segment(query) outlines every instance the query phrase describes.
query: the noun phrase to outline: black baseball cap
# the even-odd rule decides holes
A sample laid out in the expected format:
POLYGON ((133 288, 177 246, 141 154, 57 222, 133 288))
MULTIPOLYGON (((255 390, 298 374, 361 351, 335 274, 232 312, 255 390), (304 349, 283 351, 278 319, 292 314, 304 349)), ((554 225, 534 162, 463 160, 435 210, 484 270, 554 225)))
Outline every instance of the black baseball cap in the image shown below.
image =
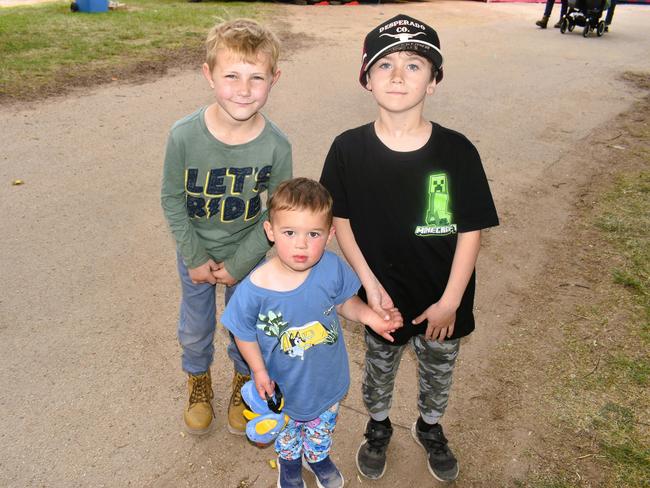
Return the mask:
POLYGON ((359 80, 363 87, 366 88, 366 75, 371 66, 379 59, 389 54, 400 51, 412 51, 430 60, 433 64, 437 71, 436 82, 440 82, 443 76, 443 58, 437 33, 433 28, 422 22, 409 16, 400 14, 384 22, 368 33, 365 39, 359 80))

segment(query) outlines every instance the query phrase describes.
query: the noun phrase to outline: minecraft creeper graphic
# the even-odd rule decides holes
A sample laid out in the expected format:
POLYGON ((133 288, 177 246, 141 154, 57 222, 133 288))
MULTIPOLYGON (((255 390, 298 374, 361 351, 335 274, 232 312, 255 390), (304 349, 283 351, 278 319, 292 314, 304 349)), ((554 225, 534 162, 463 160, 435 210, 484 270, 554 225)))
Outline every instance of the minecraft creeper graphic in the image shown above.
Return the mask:
POLYGON ((447 175, 443 173, 429 175, 428 198, 428 208, 425 219, 427 225, 432 226, 445 226, 452 224, 452 214, 449 209, 449 201, 450 197, 448 189, 447 175))

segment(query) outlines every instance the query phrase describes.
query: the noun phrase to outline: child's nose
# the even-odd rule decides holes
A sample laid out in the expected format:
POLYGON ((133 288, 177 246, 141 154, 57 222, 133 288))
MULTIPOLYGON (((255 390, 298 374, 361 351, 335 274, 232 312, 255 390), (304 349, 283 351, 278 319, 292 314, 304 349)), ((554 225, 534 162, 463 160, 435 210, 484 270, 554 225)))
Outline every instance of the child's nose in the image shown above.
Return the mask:
POLYGON ((248 81, 244 80, 242 80, 238 87, 238 93, 241 95, 249 95, 250 93, 250 85, 248 81))
POLYGON ((306 248, 307 246, 307 236, 300 236, 296 239, 296 243, 297 247, 302 248, 306 248))

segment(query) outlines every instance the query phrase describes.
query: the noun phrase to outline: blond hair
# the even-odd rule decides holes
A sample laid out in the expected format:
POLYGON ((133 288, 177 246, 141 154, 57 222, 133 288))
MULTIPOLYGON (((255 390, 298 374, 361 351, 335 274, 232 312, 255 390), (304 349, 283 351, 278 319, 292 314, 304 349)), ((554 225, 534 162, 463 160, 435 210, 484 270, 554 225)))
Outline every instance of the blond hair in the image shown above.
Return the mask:
POLYGON ((260 54, 268 55, 270 61, 271 71, 275 75, 279 55, 280 45, 279 41, 275 34, 266 27, 251 19, 239 18, 216 24, 209 32, 205 43, 206 51, 206 62, 212 72, 216 64, 217 52, 221 49, 227 49, 239 56, 246 62, 253 63, 257 62, 260 54))
POLYGON ((327 189, 317 181, 306 178, 300 177, 288 180, 280 184, 270 199, 268 203, 269 220, 272 220, 274 213, 283 210, 306 210, 316 213, 326 212, 327 226, 331 225, 332 221, 332 210, 333 200, 327 189))

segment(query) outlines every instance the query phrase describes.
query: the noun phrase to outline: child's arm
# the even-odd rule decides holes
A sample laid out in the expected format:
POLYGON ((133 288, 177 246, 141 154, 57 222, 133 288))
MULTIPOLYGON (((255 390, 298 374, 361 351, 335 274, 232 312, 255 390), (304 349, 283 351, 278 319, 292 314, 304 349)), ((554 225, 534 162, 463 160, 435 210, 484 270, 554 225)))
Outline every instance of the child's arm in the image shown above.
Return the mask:
POLYGON ((237 283, 236 279, 230 275, 223 262, 218 262, 220 263, 215 263, 215 267, 213 268, 211 273, 216 282, 228 286, 232 286, 237 283))
MULTIPOLYGON (((266 217, 266 210, 259 217, 252 230, 244 238, 239 241, 237 249, 234 254, 224 260, 224 271, 229 275, 221 274, 222 278, 226 280, 230 277, 235 282, 239 281, 255 267, 266 254, 270 247, 262 225, 266 217)), ((274 161, 267 180, 258 179, 258 193, 262 193, 267 186, 267 201, 280 183, 292 177, 292 158, 291 147, 288 143, 286 147, 279 147, 275 149, 274 161)), ((227 285, 227 281, 220 281, 227 285)))
POLYGON ((367 325, 374 331, 390 342, 395 341, 391 335, 396 329, 403 326, 403 321, 401 315, 397 309, 393 308, 386 310, 382 310, 382 313, 389 317, 384 319, 374 311, 356 295, 336 307, 337 313, 349 320, 361 323, 367 325))
POLYGON ((244 341, 236 337, 235 338, 236 345, 251 370, 257 391, 261 398, 265 398, 265 393, 271 396, 274 394, 275 384, 270 378, 263 360, 259 346, 257 342, 244 341))
POLYGON ((216 269, 217 271, 219 265, 213 260, 210 257, 207 262, 194 268, 188 268, 188 273, 191 280, 194 284, 209 283, 213 285, 217 284, 218 280, 214 273, 216 269))
POLYGON ((386 320, 390 320, 390 315, 389 311, 395 307, 391 298, 380 283, 368 265, 356 241, 348 219, 334 217, 333 221, 336 233, 335 234, 340 247, 344 255, 358 276, 365 290, 369 306, 378 314, 386 320))
POLYGON ((168 224, 176 242, 177 247, 188 269, 188 273, 193 283, 208 283, 215 284, 216 280, 212 275, 212 270, 216 267, 216 263, 209 256, 189 219, 186 206, 185 181, 185 169, 183 165, 183 154, 182 145, 175 139, 173 130, 168 139, 163 170, 161 190, 161 204, 168 224))
POLYGON ((437 340, 441 342, 445 339, 452 336, 454 329, 457 310, 468 283, 474 270, 480 247, 481 230, 477 230, 458 234, 457 242, 449 278, 444 292, 439 301, 433 304, 413 320, 413 324, 419 324, 426 319, 428 324, 425 336, 426 340, 437 340))

